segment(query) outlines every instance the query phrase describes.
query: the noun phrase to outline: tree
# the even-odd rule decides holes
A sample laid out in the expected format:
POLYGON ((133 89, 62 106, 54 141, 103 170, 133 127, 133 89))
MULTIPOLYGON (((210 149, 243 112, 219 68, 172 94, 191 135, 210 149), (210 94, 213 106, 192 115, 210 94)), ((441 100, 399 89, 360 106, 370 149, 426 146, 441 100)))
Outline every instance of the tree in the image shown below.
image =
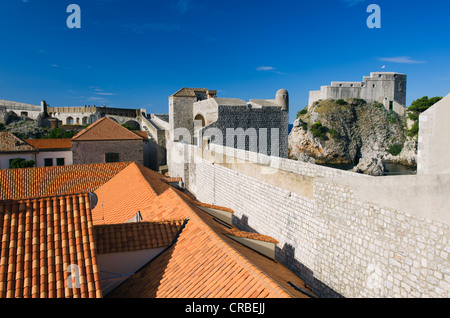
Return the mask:
POLYGON ((48 135, 43 138, 46 139, 69 139, 73 137, 75 133, 73 130, 66 130, 59 128, 53 128, 48 135))
POLYGON ((413 101, 410 107, 407 109, 409 113, 408 112, 408 117, 409 119, 414 121, 412 128, 408 131, 408 136, 412 137, 418 134, 419 128, 419 124, 418 122, 420 114, 422 113, 439 101, 443 98, 438 96, 436 97, 428 98, 428 95, 413 101))
POLYGON ((11 163, 9 167, 9 169, 13 169, 24 168, 34 167, 35 163, 33 160, 31 160, 27 161, 21 158, 16 158, 11 161, 11 163))

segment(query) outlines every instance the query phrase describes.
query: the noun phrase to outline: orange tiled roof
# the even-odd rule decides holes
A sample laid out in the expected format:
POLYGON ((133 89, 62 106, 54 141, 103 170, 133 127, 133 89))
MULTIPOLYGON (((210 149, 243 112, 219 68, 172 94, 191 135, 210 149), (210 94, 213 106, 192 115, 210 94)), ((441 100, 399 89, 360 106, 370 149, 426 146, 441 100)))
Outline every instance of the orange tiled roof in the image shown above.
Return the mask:
POLYGON ((173 241, 185 222, 184 220, 175 220, 177 221, 154 222, 144 222, 109 225, 94 226, 97 249, 97 254, 113 253, 133 251, 145 249, 151 249, 170 246, 173 241))
POLYGON ((20 139, 11 133, 9 132, 0 132, 0 152, 35 152, 38 150, 24 141, 20 139))
POLYGON ((234 228, 230 229, 226 231, 231 235, 238 237, 247 238, 261 241, 274 243, 276 244, 280 243, 278 241, 269 236, 256 233, 254 233, 243 231, 238 230, 234 228))
POLYGON ((26 142, 35 148, 39 150, 60 149, 70 149, 72 148, 72 144, 71 139, 25 139, 25 143, 26 142))
POLYGON ((45 168, 19 169, 12 171, 12 183, 3 183, 11 175, 0 172, 0 189, 9 199, 22 196, 37 196, 47 193, 74 191, 86 192, 95 190, 98 200, 95 213, 91 211, 87 194, 68 195, 56 197, 10 201, 0 201, 0 228, 3 234, 0 264, 0 297, 28 296, 55 297, 101 297, 96 256, 98 252, 105 253, 168 245, 166 249, 112 292, 111 297, 153 297, 176 298, 231 297, 235 298, 278 297, 306 297, 287 283, 292 281, 299 286, 304 286, 303 282, 288 269, 229 238, 229 228, 215 221, 213 217, 196 206, 198 202, 162 181, 162 175, 135 163, 121 163, 45 168), (68 290, 62 275, 67 264, 78 264, 82 272, 81 289, 68 290), (33 186, 25 187, 25 191, 5 191, 12 184, 16 187, 33 180, 32 184, 38 184, 45 190, 37 191, 33 186), (144 222, 130 225, 122 223, 130 220, 139 210, 144 222), (157 227, 154 222, 161 222, 157 227))
POLYGON ((104 140, 144 140, 143 137, 131 131, 120 125, 114 121, 106 117, 104 117, 97 121, 78 133, 77 135, 72 138, 72 141, 81 141, 104 140))
POLYGON ((130 162, 122 162, 118 163, 111 163, 50 167, 4 170, 0 170, 0 200, 11 199, 22 199, 27 198, 89 192, 93 191, 105 183, 130 164, 130 162))
MULTIPOLYGON (((106 220, 108 214, 121 213, 124 220, 135 214, 138 207, 144 221, 149 222, 186 219, 186 223, 174 244, 163 253, 113 291, 108 297, 126 297, 197 298, 212 297, 221 298, 232 297, 236 298, 277 297, 304 297, 292 290, 286 292, 289 287, 286 281, 283 287, 239 252, 240 244, 225 236, 230 233, 227 228, 221 228, 217 233, 213 228, 214 222, 207 223, 203 218, 208 218, 207 214, 196 207, 198 203, 161 180, 165 177, 140 165, 134 163, 96 191, 105 208, 103 212, 106 220), (139 204, 123 214, 124 207, 114 208, 117 203, 129 197, 131 206, 136 199, 139 204), (130 196, 124 185, 129 183, 125 175, 135 179, 136 186, 130 185, 130 192, 142 190, 142 197, 130 196), (150 190, 138 184, 144 180, 150 185, 150 190), (120 192, 112 189, 125 189, 122 198, 120 192), (106 208, 109 201, 114 203, 106 208)), ((253 251, 255 259, 266 259, 266 268, 279 270, 280 264, 275 265, 272 260, 268 260, 263 256, 253 251)), ((283 266, 282 272, 292 280, 301 280, 283 266)), ((249 237, 269 241, 269 237, 252 233, 249 237)))
POLYGON ((102 297, 93 233, 93 227, 87 195, 74 195, 62 197, 50 197, 31 200, 9 201, 0 201, 0 228, 2 232, 2 237, 0 263, 0 298, 51 298, 55 297, 62 298, 72 297, 91 298, 102 297), (76 288, 76 281, 73 281, 75 287, 70 289, 68 268, 70 264, 78 266, 79 280, 80 285, 76 288))
POLYGON ((98 198, 98 204, 92 211, 95 225, 110 224, 119 224, 127 222, 137 214, 140 210, 151 202, 158 195, 152 187, 145 179, 137 165, 134 163, 129 165, 124 169, 123 173, 119 173, 95 191, 98 198))

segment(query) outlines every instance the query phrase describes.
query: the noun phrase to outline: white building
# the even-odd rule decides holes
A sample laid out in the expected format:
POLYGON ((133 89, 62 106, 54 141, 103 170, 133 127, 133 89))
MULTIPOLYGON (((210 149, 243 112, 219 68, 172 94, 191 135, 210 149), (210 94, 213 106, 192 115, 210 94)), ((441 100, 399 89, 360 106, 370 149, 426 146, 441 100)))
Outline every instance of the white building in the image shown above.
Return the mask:
POLYGON ((0 169, 9 169, 11 162, 15 159, 19 158, 25 161, 33 161, 35 167, 57 166, 72 165, 73 163, 72 148, 71 139, 32 139, 22 140, 9 132, 0 132, 0 169))
POLYGON ((36 167, 59 166, 73 165, 72 144, 71 139, 26 139, 25 142, 37 149, 36 158, 36 167))
POLYGON ((0 132, 0 169, 9 169, 10 163, 15 159, 19 158, 25 161, 32 161, 36 162, 36 155, 38 150, 9 132, 0 132))

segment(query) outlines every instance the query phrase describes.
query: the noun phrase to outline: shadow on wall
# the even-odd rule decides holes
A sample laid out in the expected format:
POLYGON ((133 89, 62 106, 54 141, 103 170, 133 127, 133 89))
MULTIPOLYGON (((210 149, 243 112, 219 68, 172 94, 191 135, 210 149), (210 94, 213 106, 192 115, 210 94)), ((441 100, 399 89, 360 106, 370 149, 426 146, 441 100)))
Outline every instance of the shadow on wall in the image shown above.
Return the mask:
MULTIPOLYGON (((311 286, 314 293, 320 297, 325 298, 344 298, 343 296, 314 277, 314 272, 300 262, 295 257, 295 248, 291 245, 285 243, 282 248, 276 247, 275 254, 276 260, 281 263, 293 272, 306 283, 311 286)), ((232 218, 233 224, 241 230, 250 232, 257 233, 248 223, 248 216, 244 214, 241 218, 237 218, 234 214, 232 218)))

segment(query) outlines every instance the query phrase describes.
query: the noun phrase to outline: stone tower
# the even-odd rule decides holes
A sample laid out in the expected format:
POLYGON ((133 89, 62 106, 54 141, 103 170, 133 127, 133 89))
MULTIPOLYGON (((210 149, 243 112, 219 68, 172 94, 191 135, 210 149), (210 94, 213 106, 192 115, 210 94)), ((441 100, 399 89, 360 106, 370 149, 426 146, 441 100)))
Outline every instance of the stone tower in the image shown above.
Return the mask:
POLYGON ((277 91, 276 96, 276 103, 282 107, 282 110, 287 111, 289 111, 289 95, 286 89, 281 89, 277 91))

